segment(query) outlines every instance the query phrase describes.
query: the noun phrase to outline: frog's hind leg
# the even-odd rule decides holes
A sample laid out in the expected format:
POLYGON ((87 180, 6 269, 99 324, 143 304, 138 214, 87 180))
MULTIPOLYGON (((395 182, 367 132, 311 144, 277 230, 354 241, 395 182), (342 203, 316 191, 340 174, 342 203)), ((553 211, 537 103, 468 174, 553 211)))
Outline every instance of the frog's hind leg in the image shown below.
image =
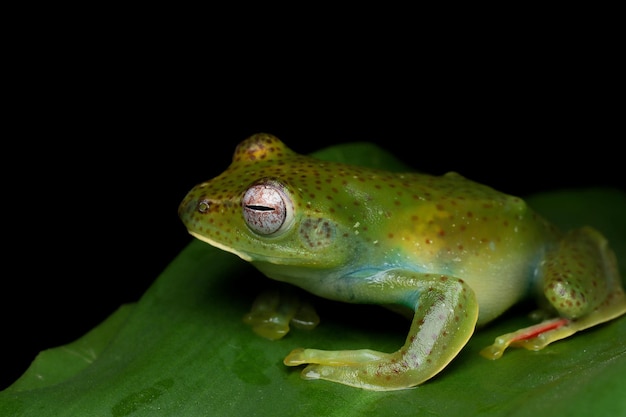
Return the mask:
POLYGON ((567 337, 577 332, 613 319, 626 313, 626 300, 614 253, 609 247, 605 238, 597 231, 588 226, 571 232, 565 236, 556 250, 548 254, 544 267, 543 282, 543 290, 546 297, 560 316, 530 327, 497 337, 495 343, 481 351, 482 355, 490 359, 498 359, 508 346, 523 347, 530 350, 539 350, 553 342, 567 337))
POLYGON ((296 349, 285 358, 284 363, 289 366, 308 365, 302 372, 302 377, 306 379, 323 379, 357 387, 378 391, 403 389, 415 386, 429 379, 439 372, 454 358, 467 342, 474 330, 478 315, 478 305, 473 291, 461 280, 444 276, 425 275, 404 271, 389 271, 381 274, 376 281, 381 287, 370 302, 385 304, 405 298, 405 305, 412 305, 415 311, 410 330, 404 346, 394 353, 386 353, 365 349, 360 350, 328 351, 313 349, 296 349))

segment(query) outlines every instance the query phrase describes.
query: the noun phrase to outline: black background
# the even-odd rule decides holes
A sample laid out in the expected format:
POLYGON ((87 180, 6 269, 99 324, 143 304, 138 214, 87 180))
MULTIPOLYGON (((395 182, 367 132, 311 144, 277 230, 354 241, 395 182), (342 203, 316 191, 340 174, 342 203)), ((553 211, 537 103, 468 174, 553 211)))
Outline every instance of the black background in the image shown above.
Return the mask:
POLYGON ((84 61, 68 54, 40 60, 48 70, 27 69, 28 86, 16 96, 10 114, 17 129, 4 141, 5 272, 2 281, 3 354, 0 363, 0 390, 16 379, 40 350, 71 342, 102 321, 121 304, 136 301, 165 267, 191 239, 177 217, 177 205, 192 185, 219 174, 229 163, 235 144, 258 131, 274 133, 297 152, 307 153, 328 145, 351 141, 374 141, 416 169, 437 175, 452 170, 508 193, 520 195, 561 188, 595 186, 624 186, 623 116, 614 102, 613 62, 598 59, 592 71, 576 69, 577 58, 534 56, 525 66, 516 59, 491 61, 493 50, 467 61, 462 47, 452 61, 434 61, 418 54, 407 60, 377 59, 383 70, 371 70, 372 55, 365 55, 341 64, 335 57, 302 58, 299 62, 280 63, 260 52, 239 55, 237 65, 191 48, 181 50, 171 47, 127 48, 102 55, 86 53, 84 61))

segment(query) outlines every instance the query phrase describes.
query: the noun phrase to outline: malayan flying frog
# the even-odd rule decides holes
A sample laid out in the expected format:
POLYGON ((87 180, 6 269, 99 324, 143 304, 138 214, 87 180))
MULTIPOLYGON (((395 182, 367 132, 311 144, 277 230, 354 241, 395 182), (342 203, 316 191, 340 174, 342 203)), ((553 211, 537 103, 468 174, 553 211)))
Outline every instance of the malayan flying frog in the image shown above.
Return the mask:
POLYGON ((295 153, 270 134, 257 134, 239 144, 231 164, 223 174, 192 189, 180 205, 179 214, 192 236, 249 261, 268 277, 295 285, 324 298, 353 303, 369 303, 408 309, 413 320, 405 343, 397 352, 384 353, 366 349, 335 351, 296 349, 283 360, 288 366, 307 365, 301 375, 307 379, 323 379, 371 390, 394 390, 416 386, 436 375, 459 353, 477 327, 492 320, 528 295, 535 295, 552 316, 541 323, 501 336, 482 355, 498 359, 509 344, 535 350, 582 330, 626 313, 626 301, 614 255, 603 236, 588 226, 564 234, 533 211, 519 198, 507 195, 453 173, 437 176, 412 173, 397 173, 323 161, 295 153))

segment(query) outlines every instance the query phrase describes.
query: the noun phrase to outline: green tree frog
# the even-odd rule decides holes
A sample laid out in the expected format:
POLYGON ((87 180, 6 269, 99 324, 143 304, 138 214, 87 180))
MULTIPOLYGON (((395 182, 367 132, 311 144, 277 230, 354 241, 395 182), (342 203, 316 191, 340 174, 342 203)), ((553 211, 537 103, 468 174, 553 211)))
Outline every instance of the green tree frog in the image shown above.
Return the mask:
POLYGON ((626 301, 614 254, 601 234, 588 226, 564 234, 529 208, 522 200, 469 180, 454 172, 439 177, 415 173, 395 173, 338 163, 326 162, 296 153, 271 134, 256 134, 237 145, 231 165, 220 175, 193 188, 180 204, 179 215, 191 235, 216 247, 240 256, 272 279, 291 283, 321 297, 345 302, 379 304, 410 312, 411 324, 405 344, 393 354, 366 349, 333 351, 313 349, 295 349, 283 361, 288 366, 306 365, 301 374, 306 379, 322 379, 371 390, 396 390, 417 386, 440 372, 462 349, 477 327, 489 322, 527 296, 535 296, 550 315, 540 323, 499 337, 481 353, 494 360, 510 345, 536 350, 578 331, 618 317, 626 312, 626 301))

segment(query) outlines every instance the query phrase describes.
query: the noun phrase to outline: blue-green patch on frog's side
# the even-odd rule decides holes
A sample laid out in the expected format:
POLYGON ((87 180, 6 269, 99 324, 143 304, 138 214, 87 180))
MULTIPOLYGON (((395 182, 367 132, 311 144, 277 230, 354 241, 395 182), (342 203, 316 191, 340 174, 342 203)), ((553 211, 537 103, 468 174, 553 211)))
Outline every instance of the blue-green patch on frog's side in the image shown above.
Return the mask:
MULTIPOLYGON (((162 391, 160 396, 148 404, 137 400, 132 416, 179 415, 204 417, 209 409, 215 415, 263 415, 290 416, 296 408, 302 415, 349 416, 400 416, 431 415, 462 416, 613 415, 624 415, 626 411, 623 383, 626 372, 626 320, 622 318, 590 329, 536 352, 513 350, 497 361, 486 360, 477 353, 497 335, 526 325, 528 318, 510 315, 477 332, 455 360, 435 378, 415 389, 391 392, 368 392, 323 381, 307 382, 281 364, 283 356, 294 347, 311 345, 313 341, 328 348, 343 349, 342 338, 355 346, 393 347, 404 338, 403 330, 386 335, 383 330, 372 337, 364 324, 332 314, 333 303, 323 304, 320 328, 310 332, 295 330, 282 340, 271 342, 254 335, 241 321, 262 281, 251 281, 250 268, 236 257, 211 248, 201 242, 192 242, 169 266, 140 300, 115 334, 106 336, 108 343, 90 366, 53 385, 42 388, 28 381, 0 392, 0 415, 41 417, 41 409, 54 416, 110 415, 116 404, 140 390, 170 379, 175 383, 162 391), (270 363, 250 369, 255 374, 261 367, 270 383, 262 386, 242 381, 229 366, 248 350, 252 359, 263 351, 270 363), (244 294, 237 299, 237 287, 244 294), (394 340, 377 340, 389 336, 394 340)), ((559 224, 560 213, 569 212, 572 206, 589 204, 589 192, 600 204, 573 220, 575 224, 596 224, 587 216, 594 214, 611 227, 598 227, 617 248, 626 244, 624 193, 607 190, 566 192, 568 197, 561 201, 562 192, 549 193, 555 208, 544 207, 541 201, 534 207, 543 213, 554 212, 558 216, 549 218, 559 224)), ((626 262, 626 251, 616 250, 622 269, 626 262)), ((356 318, 377 312, 373 309, 359 310, 356 318)), ((350 155, 350 147, 340 147, 341 154, 350 155)), ((65 364, 47 363, 51 369, 65 364)))

